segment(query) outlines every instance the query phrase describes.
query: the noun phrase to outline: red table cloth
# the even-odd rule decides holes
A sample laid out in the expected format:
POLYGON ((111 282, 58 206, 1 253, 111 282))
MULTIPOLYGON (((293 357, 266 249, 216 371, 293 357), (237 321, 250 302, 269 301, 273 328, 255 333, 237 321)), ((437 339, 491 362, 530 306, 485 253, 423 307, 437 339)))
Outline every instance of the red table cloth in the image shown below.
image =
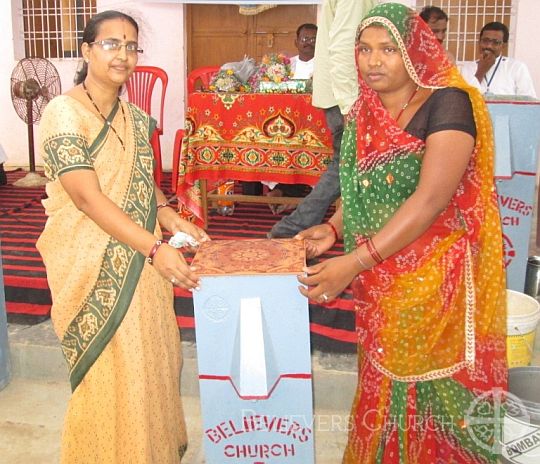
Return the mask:
POLYGON ((201 192, 197 181, 203 179, 215 182, 230 179, 248 181, 270 181, 286 183, 314 185, 332 158, 332 136, 326 124, 323 110, 311 106, 311 94, 202 93, 198 92, 189 95, 184 139, 182 143, 177 190, 179 202, 189 209, 200 221, 204 216, 201 206, 201 192))

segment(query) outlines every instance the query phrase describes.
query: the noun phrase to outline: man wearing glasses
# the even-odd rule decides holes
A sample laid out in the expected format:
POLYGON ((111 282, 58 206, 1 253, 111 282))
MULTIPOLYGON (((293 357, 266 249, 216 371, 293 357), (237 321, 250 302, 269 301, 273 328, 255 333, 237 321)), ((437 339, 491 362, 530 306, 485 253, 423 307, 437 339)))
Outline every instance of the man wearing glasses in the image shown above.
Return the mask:
POLYGON ((291 58, 291 67, 294 79, 308 79, 312 77, 313 72, 315 45, 316 41, 317 27, 315 24, 306 23, 298 27, 296 35, 295 44, 298 50, 299 54, 291 58))
POLYGON ((480 89, 483 94, 526 96, 536 98, 536 94, 530 74, 526 65, 519 61, 502 55, 502 51, 509 39, 509 32, 507 26, 499 22, 490 22, 483 27, 480 33, 479 43, 480 59, 476 61, 463 63, 461 67, 461 73, 468 83, 480 89))
MULTIPOLYGON (((317 28, 316 24, 306 23, 298 27, 296 33, 295 45, 300 53, 290 58, 291 70, 293 79, 309 79, 313 76, 315 45, 316 41, 317 28)), ((269 186, 270 190, 267 195, 273 197, 279 197, 283 196, 294 197, 298 197, 305 196, 306 192, 309 192, 309 186, 301 184, 286 184, 271 182, 262 182, 269 186)), ((288 209, 288 205, 275 205, 269 204, 270 209, 274 214, 278 214, 288 209)), ((250 188, 245 182, 244 191, 250 188)))

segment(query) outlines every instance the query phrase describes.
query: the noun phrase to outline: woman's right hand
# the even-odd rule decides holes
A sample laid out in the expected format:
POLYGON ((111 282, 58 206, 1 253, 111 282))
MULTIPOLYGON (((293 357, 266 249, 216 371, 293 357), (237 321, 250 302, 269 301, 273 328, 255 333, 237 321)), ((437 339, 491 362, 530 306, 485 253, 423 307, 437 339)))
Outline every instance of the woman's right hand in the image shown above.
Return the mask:
POLYGON ((335 244, 335 235, 332 228, 327 224, 321 224, 312 227, 301 232, 296 235, 294 239, 305 240, 306 255, 307 259, 319 256, 330 249, 335 244))
POLYGON ((166 243, 161 243, 152 260, 152 264, 160 274, 163 277, 175 285, 189 290, 197 289, 200 285, 199 277, 195 274, 194 269, 189 266, 180 252, 166 243))

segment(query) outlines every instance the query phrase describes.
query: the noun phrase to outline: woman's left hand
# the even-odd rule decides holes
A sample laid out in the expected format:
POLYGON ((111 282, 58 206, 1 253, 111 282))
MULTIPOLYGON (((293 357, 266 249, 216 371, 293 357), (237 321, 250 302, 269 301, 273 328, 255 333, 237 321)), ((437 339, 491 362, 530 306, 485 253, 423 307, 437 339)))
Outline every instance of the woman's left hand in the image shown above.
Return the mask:
POLYGON ((166 207, 158 211, 158 218, 160 225, 170 232, 173 235, 180 231, 190 235, 200 243, 211 240, 204 230, 192 223, 181 218, 173 208, 166 207))
POLYGON ((351 282, 357 274, 357 267, 354 256, 350 254, 345 255, 330 259, 312 266, 304 268, 307 276, 303 275, 298 277, 298 281, 307 287, 299 287, 300 292, 305 296, 311 299, 322 303, 326 303, 336 298, 351 282))

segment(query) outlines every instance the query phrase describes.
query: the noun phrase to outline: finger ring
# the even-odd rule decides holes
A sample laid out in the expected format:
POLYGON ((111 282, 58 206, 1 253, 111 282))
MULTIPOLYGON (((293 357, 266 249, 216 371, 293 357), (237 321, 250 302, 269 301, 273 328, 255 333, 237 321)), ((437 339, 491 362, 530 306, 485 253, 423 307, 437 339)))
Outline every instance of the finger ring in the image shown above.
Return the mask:
POLYGON ((327 294, 325 293, 324 293, 321 295, 324 301, 324 302, 328 302, 329 298, 327 294))
POLYGON ((170 282, 174 285, 178 282, 176 278, 174 277, 173 276, 170 280, 170 282))

